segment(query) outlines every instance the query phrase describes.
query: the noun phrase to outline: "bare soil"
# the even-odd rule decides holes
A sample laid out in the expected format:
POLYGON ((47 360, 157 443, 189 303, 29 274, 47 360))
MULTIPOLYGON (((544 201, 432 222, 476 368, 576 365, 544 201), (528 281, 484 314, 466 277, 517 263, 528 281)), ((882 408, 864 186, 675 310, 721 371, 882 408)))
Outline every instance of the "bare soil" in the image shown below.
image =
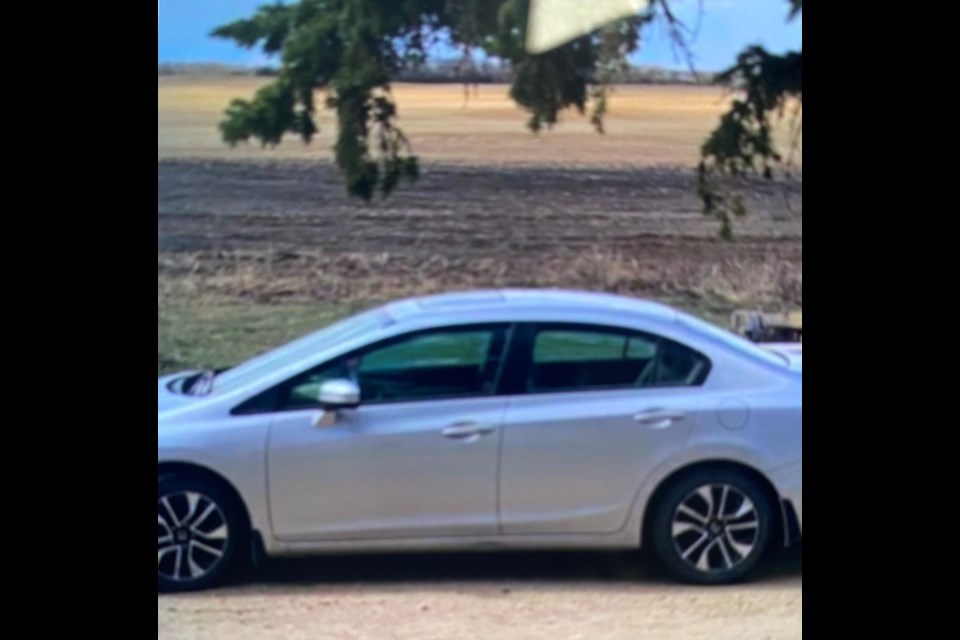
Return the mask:
POLYGON ((669 582, 651 561, 637 559, 634 554, 538 554, 367 556, 273 561, 249 583, 217 591, 158 597, 158 637, 162 639, 212 638, 253 639, 273 637, 286 639, 457 640, 494 638, 508 640, 636 640, 802 639, 802 551, 782 552, 752 584, 706 589, 669 582))
POLYGON ((737 223, 735 242, 720 241, 717 222, 703 216, 696 193, 696 177, 691 170, 656 167, 568 167, 428 165, 421 179, 387 199, 365 204, 344 195, 342 183, 329 163, 291 159, 229 161, 224 160, 158 160, 158 264, 162 288, 188 277, 195 288, 262 300, 379 297, 455 287, 496 286, 574 286, 643 294, 740 295, 743 299, 796 301, 802 290, 802 182, 789 188, 757 182, 748 189, 750 215, 737 223))

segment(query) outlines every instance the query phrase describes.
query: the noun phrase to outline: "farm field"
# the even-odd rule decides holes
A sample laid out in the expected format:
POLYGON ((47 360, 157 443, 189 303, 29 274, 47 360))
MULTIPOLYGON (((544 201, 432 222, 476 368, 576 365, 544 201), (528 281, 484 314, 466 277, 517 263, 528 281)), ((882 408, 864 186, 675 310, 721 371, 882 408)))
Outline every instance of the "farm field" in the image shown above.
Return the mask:
POLYGON ((453 289, 500 286, 556 286, 596 289, 654 297, 722 322, 737 305, 775 307, 802 302, 802 182, 787 190, 758 182, 748 192, 749 216, 737 222, 735 241, 719 241, 717 223, 701 215, 693 167, 699 146, 723 107, 723 95, 717 88, 638 86, 616 88, 604 136, 596 134, 584 117, 571 116, 554 131, 535 137, 524 128, 525 115, 508 100, 506 86, 484 85, 467 104, 458 85, 396 85, 402 125, 421 159, 424 174, 415 185, 404 187, 387 200, 365 204, 346 196, 330 160, 333 129, 329 113, 321 115, 322 132, 308 148, 293 138, 274 150, 248 146, 231 149, 220 141, 216 125, 230 98, 250 96, 265 80, 251 77, 171 77, 158 77, 158 370, 226 365, 359 308, 393 297, 453 289))
MULTIPOLYGON (((465 100, 463 88, 455 84, 397 84, 392 89, 399 108, 400 126, 412 141, 416 153, 430 162, 475 165, 595 166, 692 165, 697 162, 699 146, 729 101, 722 90, 715 87, 634 85, 614 87, 606 123, 607 135, 597 135, 587 118, 570 111, 553 131, 535 137, 525 128, 526 114, 509 99, 507 85, 480 85, 477 95, 465 100)), ((231 149, 222 143, 216 126, 225 108, 235 98, 250 98, 268 79, 242 76, 209 77, 159 76, 158 81, 158 158, 182 157, 279 159, 283 158, 330 159, 335 133, 333 114, 324 110, 317 121, 321 131, 308 147, 293 135, 274 150, 264 150, 256 145, 231 149)))

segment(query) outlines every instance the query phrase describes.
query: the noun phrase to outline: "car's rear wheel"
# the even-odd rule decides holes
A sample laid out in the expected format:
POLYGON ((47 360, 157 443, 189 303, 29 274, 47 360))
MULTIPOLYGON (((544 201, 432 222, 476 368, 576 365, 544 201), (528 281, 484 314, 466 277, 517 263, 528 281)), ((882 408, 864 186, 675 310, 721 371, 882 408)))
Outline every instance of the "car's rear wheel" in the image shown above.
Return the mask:
POLYGON ((244 536, 245 527, 238 508, 226 493, 218 486, 203 480, 179 476, 163 476, 158 479, 158 590, 167 592, 203 589, 220 583, 235 569, 238 547, 244 536))
POLYGON ((673 575, 685 581, 701 584, 722 584, 740 581, 748 576, 765 554, 771 540, 773 513, 769 498, 763 488, 749 475, 734 470, 704 469, 683 476, 669 486, 654 507, 651 533, 653 545, 660 560, 673 575))

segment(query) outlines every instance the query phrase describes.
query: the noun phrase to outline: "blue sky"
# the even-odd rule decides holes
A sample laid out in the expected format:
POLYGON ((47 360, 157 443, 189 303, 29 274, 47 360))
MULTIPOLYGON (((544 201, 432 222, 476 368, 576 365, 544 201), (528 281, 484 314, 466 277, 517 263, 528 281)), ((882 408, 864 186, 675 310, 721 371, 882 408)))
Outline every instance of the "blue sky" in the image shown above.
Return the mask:
MULTIPOLYGON (((802 40, 802 17, 787 24, 788 3, 784 0, 703 0, 703 16, 698 18, 698 0, 675 0, 675 11, 691 28, 700 23, 692 48, 698 68, 707 71, 718 70, 729 65, 741 49, 750 44, 761 44, 776 52, 800 47, 802 40)), ((158 62, 212 62, 256 66, 269 61, 256 51, 248 51, 223 40, 211 38, 207 35, 214 26, 251 15, 259 5, 273 3, 266 0, 158 0, 158 62)), ((644 32, 645 41, 634 61, 638 63, 683 69, 686 65, 677 58, 665 28, 655 23, 644 32)), ((445 52, 441 47, 436 53, 442 56, 445 52)))

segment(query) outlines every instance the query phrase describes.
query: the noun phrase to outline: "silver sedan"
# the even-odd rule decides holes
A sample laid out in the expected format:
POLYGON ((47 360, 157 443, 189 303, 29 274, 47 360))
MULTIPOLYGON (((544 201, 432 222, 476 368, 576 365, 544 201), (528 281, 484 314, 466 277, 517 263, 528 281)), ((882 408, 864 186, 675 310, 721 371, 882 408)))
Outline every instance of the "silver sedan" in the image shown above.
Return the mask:
POLYGON ((158 590, 200 589, 222 582, 254 557, 350 552, 525 549, 630 549, 648 545, 676 578, 702 584, 726 583, 747 577, 771 548, 799 542, 802 524, 802 350, 798 345, 760 346, 664 305, 617 296, 565 291, 509 290, 440 295, 400 301, 359 314, 225 371, 187 371, 158 379, 158 590))

